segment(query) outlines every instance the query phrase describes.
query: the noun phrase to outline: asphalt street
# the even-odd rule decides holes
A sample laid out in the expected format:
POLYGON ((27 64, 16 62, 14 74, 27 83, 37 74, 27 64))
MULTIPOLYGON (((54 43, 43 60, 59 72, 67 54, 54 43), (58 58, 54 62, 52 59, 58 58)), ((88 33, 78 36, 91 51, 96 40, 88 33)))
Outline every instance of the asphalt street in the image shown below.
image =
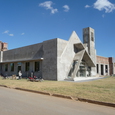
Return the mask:
POLYGON ((109 107, 98 105, 82 102, 66 99, 50 96, 33 93, 28 92, 24 91, 21 91, 13 89, 6 88, 0 87, 0 115, 115 115, 115 108, 111 107, 109 107))

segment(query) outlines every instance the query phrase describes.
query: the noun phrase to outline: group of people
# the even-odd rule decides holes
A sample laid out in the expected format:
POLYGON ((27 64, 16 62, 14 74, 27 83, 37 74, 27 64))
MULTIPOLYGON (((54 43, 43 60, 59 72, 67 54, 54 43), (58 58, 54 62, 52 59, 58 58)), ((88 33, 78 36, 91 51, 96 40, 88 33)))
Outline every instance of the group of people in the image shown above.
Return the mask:
MULTIPOLYGON (((18 80, 22 78, 22 74, 21 69, 18 73, 18 76, 15 78, 18 80)), ((34 76, 34 73, 35 72, 31 71, 31 75, 29 75, 33 78, 37 76, 34 76)), ((6 77, 7 75, 8 74, 4 75, 1 73, 1 76, 6 77)))
MULTIPOLYGON (((20 70, 18 73, 18 79, 21 79, 22 77, 22 72, 20 70)), ((34 77, 34 72, 32 70, 31 75, 31 77, 34 77)))

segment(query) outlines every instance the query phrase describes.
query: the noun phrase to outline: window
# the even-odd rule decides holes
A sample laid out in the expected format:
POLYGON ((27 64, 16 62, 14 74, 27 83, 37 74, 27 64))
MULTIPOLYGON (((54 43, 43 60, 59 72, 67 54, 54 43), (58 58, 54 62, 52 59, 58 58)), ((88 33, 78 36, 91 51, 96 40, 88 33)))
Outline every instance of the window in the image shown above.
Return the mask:
POLYGON ((14 71, 14 63, 12 63, 10 64, 11 70, 12 71, 14 71))
POLYGON ((28 63, 27 61, 25 64, 25 71, 29 71, 30 65, 29 61, 28 63))
POLYGON ((39 62, 35 62, 35 71, 40 71, 40 62, 38 61, 39 62))
POLYGON ((97 73, 99 73, 99 65, 97 63, 97 73))
POLYGON ((91 34, 91 40, 94 41, 94 35, 92 31, 91 34))
POLYGON ((8 71, 8 64, 5 64, 5 71, 8 71))
POLYGON ((105 65, 105 72, 108 73, 108 65, 105 65))
POLYGON ((20 66, 23 64, 20 62, 18 62, 17 65, 20 66))

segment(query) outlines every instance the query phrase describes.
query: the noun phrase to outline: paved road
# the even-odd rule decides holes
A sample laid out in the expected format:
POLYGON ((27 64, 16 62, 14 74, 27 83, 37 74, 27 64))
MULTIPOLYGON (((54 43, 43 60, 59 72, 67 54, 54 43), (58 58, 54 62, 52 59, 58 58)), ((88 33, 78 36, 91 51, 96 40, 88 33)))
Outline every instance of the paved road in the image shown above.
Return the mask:
POLYGON ((15 89, 11 89, 0 87, 0 115, 115 115, 115 108, 103 106, 92 104, 81 102, 79 102, 71 100, 65 99, 49 96, 38 94, 27 92, 16 90, 15 89))

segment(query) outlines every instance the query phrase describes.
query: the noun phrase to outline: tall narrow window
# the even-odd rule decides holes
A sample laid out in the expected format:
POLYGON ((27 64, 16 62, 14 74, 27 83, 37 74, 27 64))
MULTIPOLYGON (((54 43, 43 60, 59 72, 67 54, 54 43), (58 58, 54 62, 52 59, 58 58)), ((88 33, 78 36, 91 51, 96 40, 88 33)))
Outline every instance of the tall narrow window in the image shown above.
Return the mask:
POLYGON ((97 63, 97 73, 99 73, 99 65, 97 63))
POLYGON ((91 40, 94 41, 94 35, 92 31, 91 34, 91 40))
POLYGON ((8 71, 8 64, 5 64, 5 71, 8 71))
POLYGON ((108 65, 105 65, 105 72, 108 73, 108 65))
POLYGON ((35 62, 35 71, 40 71, 40 62, 38 61, 39 62, 35 62))
POLYGON ((25 64, 25 71, 29 71, 30 65, 29 61, 28 63, 27 61, 25 64))
POLYGON ((11 70, 12 71, 14 71, 14 63, 12 63, 10 64, 11 70))

